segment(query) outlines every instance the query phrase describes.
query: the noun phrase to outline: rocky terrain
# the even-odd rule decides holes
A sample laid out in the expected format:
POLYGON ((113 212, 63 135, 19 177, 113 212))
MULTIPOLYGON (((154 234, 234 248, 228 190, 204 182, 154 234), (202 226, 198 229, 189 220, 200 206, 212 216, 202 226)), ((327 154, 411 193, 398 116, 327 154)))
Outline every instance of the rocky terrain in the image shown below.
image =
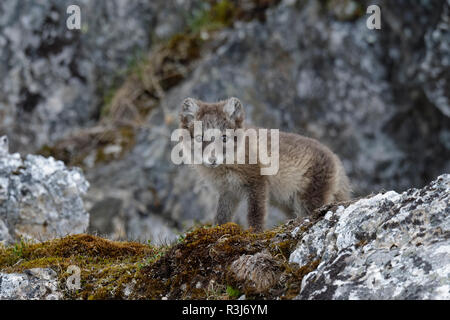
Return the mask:
POLYGON ((22 242, 13 246, 0 248, 0 299, 226 299, 417 299, 450 299, 450 174, 441 176, 422 189, 409 189, 401 194, 391 191, 348 202, 321 208, 309 219, 303 221, 295 220, 260 234, 253 234, 232 223, 214 227, 204 226, 188 232, 169 245, 164 246, 127 242, 116 242, 89 235, 74 235, 42 243, 22 242), (73 267, 78 269, 79 287, 74 287, 73 267))
MULTIPOLYGON (((188 95, 209 101, 236 95, 244 102, 249 123, 295 132, 316 138, 328 145, 342 158, 353 185, 355 196, 392 189, 399 192, 412 187, 423 187, 438 175, 449 171, 450 147, 449 67, 450 61, 449 1, 400 1, 394 5, 387 1, 369 2, 381 6, 382 30, 369 30, 366 26, 366 1, 339 0, 275 1, 177 1, 176 5, 166 1, 134 1, 131 5, 119 0, 98 3, 80 0, 81 9, 85 14, 80 31, 67 31, 65 24, 66 1, 46 1, 43 6, 27 0, 20 7, 16 1, 3 1, 0 5, 0 133, 9 135, 13 152, 43 154, 83 168, 92 188, 84 197, 86 208, 90 213, 90 232, 98 232, 115 239, 137 239, 163 242, 175 238, 177 233, 193 225, 211 221, 218 196, 187 168, 175 166, 169 160, 171 131, 176 128, 180 101, 188 95)), ((275 210, 270 210, 268 226, 274 226, 286 218, 275 210)), ((245 224, 242 214, 236 214, 236 221, 245 224)))
POLYGON ((71 0, 24 1, 0 1, 0 243, 0 299, 186 298, 387 299, 449 299, 449 220, 450 124, 450 0, 357 1, 353 0, 188 0, 78 1, 82 14, 82 30, 66 29, 66 9, 71 0), (216 210, 217 195, 187 167, 174 165, 170 160, 172 130, 177 128, 180 102, 188 96, 211 101, 236 95, 244 104, 248 123, 298 133, 321 140, 340 156, 349 175, 356 200, 319 209, 309 221, 289 221, 276 209, 270 209, 266 232, 257 236, 246 231, 245 204, 240 205, 233 224, 207 228, 216 210), (371 3, 381 7, 381 30, 368 30, 366 8, 371 3), (73 264, 81 269, 81 290, 68 290, 66 284, 73 264))

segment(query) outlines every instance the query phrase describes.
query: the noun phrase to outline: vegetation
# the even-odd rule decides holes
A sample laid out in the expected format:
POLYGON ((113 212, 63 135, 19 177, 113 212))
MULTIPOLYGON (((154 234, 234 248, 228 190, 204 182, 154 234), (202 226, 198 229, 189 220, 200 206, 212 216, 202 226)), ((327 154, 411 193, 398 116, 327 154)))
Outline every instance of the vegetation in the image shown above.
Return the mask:
POLYGON ((66 299, 234 299, 245 293, 246 299, 280 297, 285 300, 294 297, 298 294, 302 277, 318 265, 319 260, 302 267, 289 263, 288 258, 302 234, 311 224, 305 224, 292 220, 286 224, 262 233, 254 233, 249 230, 244 230, 234 223, 230 223, 220 226, 202 226, 188 232, 172 245, 159 247, 135 242, 117 242, 86 234, 68 236, 63 238, 41 243, 30 243, 23 241, 13 246, 0 248, 0 270, 7 273, 18 272, 33 268, 52 268, 58 275, 58 286, 66 299), (259 278, 251 277, 240 277, 233 262, 243 257, 250 257, 263 252, 270 265, 276 266, 271 275, 276 281, 262 290, 258 282, 265 281, 267 270, 261 269, 259 264, 250 265, 251 270, 245 270, 244 274, 257 274, 259 278), (69 290, 65 283, 71 274, 66 271, 73 264, 81 269, 81 290, 69 290), (297 227, 299 232, 293 234, 292 230, 297 227))

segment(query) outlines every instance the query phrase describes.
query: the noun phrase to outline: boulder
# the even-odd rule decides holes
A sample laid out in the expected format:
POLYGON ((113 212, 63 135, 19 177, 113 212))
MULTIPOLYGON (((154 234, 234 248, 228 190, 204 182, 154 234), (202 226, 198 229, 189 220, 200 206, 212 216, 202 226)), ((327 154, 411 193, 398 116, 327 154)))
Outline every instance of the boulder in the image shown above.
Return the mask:
POLYGON ((82 198, 89 186, 80 169, 76 168, 66 168, 63 162, 50 158, 45 158, 41 156, 29 155, 23 160, 19 153, 0 156, 0 242, 9 243, 22 239, 27 240, 36 240, 41 241, 76 233, 82 233, 86 231, 89 223, 89 213, 85 210, 82 198))
POLYGON ((394 191, 382 193, 359 200, 346 207, 340 206, 326 213, 325 217, 306 232, 290 256, 289 261, 305 266, 313 260, 319 260, 318 268, 303 278, 300 293, 296 299, 355 299, 359 300, 374 299, 441 299, 446 300, 450 299, 450 174, 444 174, 422 189, 410 189, 400 194, 394 191))
POLYGON ((59 300, 62 296, 58 288, 58 282, 56 272, 48 268, 34 268, 25 271, 24 273, 12 273, 8 274, 4 273, 0 273, 0 300, 59 300))

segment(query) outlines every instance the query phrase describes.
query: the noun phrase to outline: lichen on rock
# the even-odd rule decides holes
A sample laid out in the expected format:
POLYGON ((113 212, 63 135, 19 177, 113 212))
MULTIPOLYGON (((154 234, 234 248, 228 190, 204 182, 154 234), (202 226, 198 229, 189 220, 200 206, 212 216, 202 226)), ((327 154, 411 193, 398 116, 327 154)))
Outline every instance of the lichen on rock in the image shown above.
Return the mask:
POLYGON ((21 238, 40 241, 63 236, 69 234, 86 232, 89 221, 89 215, 84 208, 82 197, 87 191, 89 184, 85 179, 80 169, 76 168, 66 168, 63 162, 51 158, 45 158, 41 156, 29 155, 24 159, 17 154, 6 154, 0 157, 0 242, 10 243, 21 238))
POLYGON ((410 189, 400 194, 392 191, 359 200, 346 207, 340 206, 336 210, 328 212, 325 217, 306 232, 298 246, 290 256, 290 261, 303 265, 314 257, 320 257, 321 262, 317 269, 303 278, 301 291, 297 298, 302 299, 450 299, 450 175, 445 173, 423 189, 410 189))
POLYGON ((61 299, 61 294, 57 288, 57 283, 56 272, 49 268, 37 268, 28 270, 24 273, 0 273, 0 300, 48 300, 56 300, 61 299))

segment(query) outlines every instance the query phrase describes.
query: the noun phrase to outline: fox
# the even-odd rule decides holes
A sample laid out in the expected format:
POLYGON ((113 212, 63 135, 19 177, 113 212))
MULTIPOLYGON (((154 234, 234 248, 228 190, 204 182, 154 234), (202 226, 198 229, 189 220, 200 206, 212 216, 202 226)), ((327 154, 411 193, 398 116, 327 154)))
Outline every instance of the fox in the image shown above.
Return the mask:
MULTIPOLYGON (((291 218, 306 218, 316 209, 327 204, 349 200, 351 192, 350 184, 342 163, 338 156, 325 145, 314 139, 294 133, 280 132, 278 138, 279 157, 278 170, 274 175, 261 175, 261 168, 265 166, 259 160, 254 163, 247 162, 250 146, 245 149, 245 163, 238 164, 226 162, 224 157, 218 157, 214 155, 202 157, 200 164, 194 165, 200 177, 210 183, 219 195, 214 224, 219 225, 232 221, 235 212, 240 202, 246 198, 247 204, 247 217, 248 227, 255 232, 263 232, 265 225, 265 220, 269 204, 279 209, 291 218)), ((225 142, 228 139, 234 139, 237 144, 236 137, 229 137, 229 130, 259 128, 246 124, 243 104, 238 98, 234 97, 216 102, 207 102, 189 97, 183 100, 180 113, 180 128, 187 130, 191 138, 201 142, 203 150, 214 141, 207 141, 203 135, 195 136, 194 122, 201 123, 203 132, 209 129, 219 129, 225 142)))

